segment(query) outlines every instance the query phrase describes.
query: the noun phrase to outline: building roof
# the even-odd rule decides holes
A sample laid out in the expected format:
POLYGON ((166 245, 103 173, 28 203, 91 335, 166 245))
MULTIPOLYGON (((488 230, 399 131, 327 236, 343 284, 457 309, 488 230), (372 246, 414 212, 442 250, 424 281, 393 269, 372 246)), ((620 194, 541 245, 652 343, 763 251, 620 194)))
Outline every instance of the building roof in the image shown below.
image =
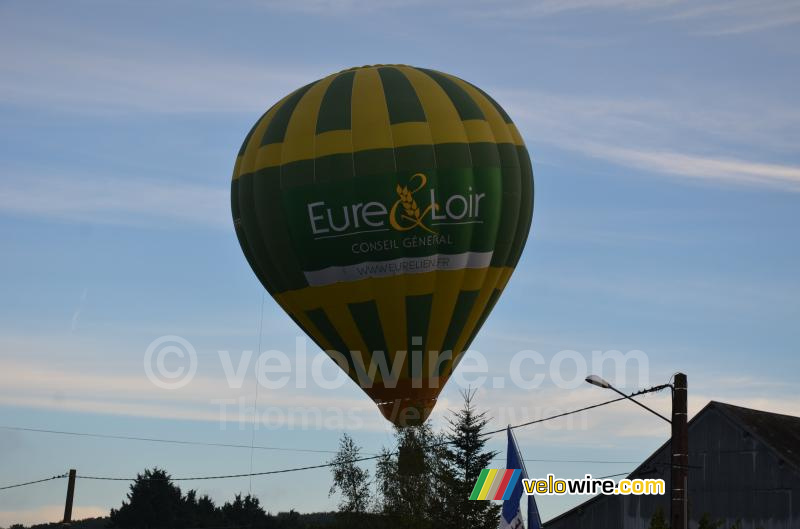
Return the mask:
POLYGON ((711 401, 704 410, 710 407, 715 408, 771 449, 780 458, 800 471, 800 417, 761 411, 719 402, 711 401))
MULTIPOLYGON (((728 419, 768 447, 782 460, 800 472, 800 417, 767 412, 715 401, 711 401, 688 422, 689 429, 693 423, 699 420, 710 410, 717 410, 728 419)), ((606 496, 598 495, 544 522, 544 526, 570 515, 591 503, 602 500, 606 496)), ((631 478, 651 468, 650 462, 670 444, 668 439, 627 477, 631 478)))

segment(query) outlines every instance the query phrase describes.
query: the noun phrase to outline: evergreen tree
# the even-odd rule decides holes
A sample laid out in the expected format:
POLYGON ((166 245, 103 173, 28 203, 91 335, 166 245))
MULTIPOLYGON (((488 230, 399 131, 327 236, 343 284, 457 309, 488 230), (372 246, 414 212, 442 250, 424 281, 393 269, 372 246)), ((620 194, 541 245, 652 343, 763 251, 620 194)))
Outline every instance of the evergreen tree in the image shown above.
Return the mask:
POLYGON ((666 519, 663 509, 660 507, 658 507, 651 518, 650 523, 648 529, 669 529, 669 525, 666 519))
POLYGON ((499 522, 500 505, 487 501, 469 501, 470 494, 482 470, 492 466, 491 461, 498 453, 484 449, 487 439, 483 433, 489 421, 486 412, 477 412, 473 404, 474 392, 463 391, 464 404, 449 421, 451 427, 446 435, 447 445, 446 456, 449 468, 444 481, 446 500, 444 506, 446 510, 445 527, 459 528, 464 527, 479 529, 495 529, 499 522))
POLYGON ((245 526, 255 528, 262 528, 271 527, 271 521, 268 515, 260 505, 259 499, 249 494, 243 497, 241 494, 236 494, 233 502, 226 502, 221 509, 226 522, 231 525, 240 526, 245 526))
POLYGON ((110 513, 111 526, 126 529, 170 529, 188 527, 185 516, 186 512, 180 488, 172 483, 169 474, 164 470, 155 468, 145 470, 144 474, 138 474, 136 480, 131 484, 127 499, 119 509, 112 509, 110 513))

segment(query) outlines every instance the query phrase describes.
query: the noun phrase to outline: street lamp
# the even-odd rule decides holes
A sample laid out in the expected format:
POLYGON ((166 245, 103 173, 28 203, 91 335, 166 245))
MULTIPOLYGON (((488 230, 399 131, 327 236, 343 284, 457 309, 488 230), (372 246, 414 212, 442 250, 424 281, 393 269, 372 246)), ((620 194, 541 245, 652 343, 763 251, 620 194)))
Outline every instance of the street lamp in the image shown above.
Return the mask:
POLYGON ((670 444, 671 452, 671 528, 676 529, 688 529, 688 435, 687 412, 687 376, 682 373, 676 373, 674 377, 674 384, 665 384, 647 389, 631 395, 626 394, 616 388, 607 381, 596 375, 590 375, 584 380, 589 384, 606 389, 610 389, 671 424, 671 440, 670 444), (633 396, 660 390, 670 386, 672 390, 672 421, 633 398, 633 396))

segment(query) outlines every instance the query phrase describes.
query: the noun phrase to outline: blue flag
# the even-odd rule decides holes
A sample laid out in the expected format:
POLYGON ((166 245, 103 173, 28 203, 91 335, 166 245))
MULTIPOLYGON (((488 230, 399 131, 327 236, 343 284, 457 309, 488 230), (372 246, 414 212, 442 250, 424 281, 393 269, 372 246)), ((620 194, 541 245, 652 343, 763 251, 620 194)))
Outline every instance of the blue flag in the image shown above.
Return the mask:
MULTIPOLYGON (((520 501, 523 495, 523 486, 522 479, 529 478, 515 439, 510 427, 507 429, 508 440, 507 459, 506 468, 511 469, 521 469, 521 478, 516 484, 509 499, 503 502, 500 524, 500 529, 524 529, 524 524, 522 516, 520 501)), ((541 522, 535 500, 534 495, 527 495, 527 514, 528 522, 527 529, 541 529, 541 522)))

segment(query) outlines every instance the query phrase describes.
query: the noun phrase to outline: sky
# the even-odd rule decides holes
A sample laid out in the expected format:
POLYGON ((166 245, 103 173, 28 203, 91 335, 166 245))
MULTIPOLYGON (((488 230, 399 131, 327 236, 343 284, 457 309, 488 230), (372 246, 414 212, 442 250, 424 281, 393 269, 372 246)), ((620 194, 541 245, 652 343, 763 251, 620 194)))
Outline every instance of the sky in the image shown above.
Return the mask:
MULTIPOLYGON (((797 386, 800 236, 800 5, 791 1, 574 0, 532 1, 311 0, 214 2, 4 1, 0 4, 0 427, 0 486, 53 476, 74 468, 86 476, 131 477, 151 466, 165 467, 176 478, 266 471, 325 463, 346 430, 369 455, 392 445, 391 427, 352 382, 330 389, 293 380, 281 389, 257 388, 254 351, 277 350, 310 363, 320 353, 261 288, 242 255, 230 220, 229 183, 235 157, 247 131, 266 108, 299 86, 350 66, 399 62, 449 72, 482 87, 503 105, 519 127, 533 159, 536 190, 533 228, 517 272, 462 365, 461 379, 447 385, 430 423, 440 430, 466 387, 476 388, 475 404, 489 415, 495 429, 612 399, 610 392, 582 383, 583 376, 596 372, 629 392, 666 382, 678 370, 688 375, 690 415, 712 400, 800 416, 797 386), (181 337, 197 352, 197 371, 191 382, 178 389, 162 389, 149 380, 144 367, 147 348, 164 335, 181 337), (34 432, 5 427, 26 428, 235 445, 240 447, 175 444, 34 432), (615 350, 645 359, 616 370, 612 363, 592 363, 598 352, 615 350), (544 375, 535 388, 512 382, 544 375), (486 358, 488 379, 473 371, 486 358)), ((530 475, 610 475, 630 471, 669 437, 667 425, 630 403, 624 402, 516 431, 530 475)), ((280 475, 178 483, 222 502, 252 490, 270 512, 335 510, 328 469, 280 475)), ((67 483, 57 480, 0 492, 0 525, 59 520, 67 483)), ((121 504, 129 482, 78 480, 74 516, 100 515, 121 504)), ((541 497, 537 502, 545 520, 580 502, 577 498, 541 497)), ((644 396, 646 404, 669 414, 668 394, 644 396)), ((487 446, 505 453, 505 436, 498 435, 487 446)), ((318 364, 329 379, 335 374, 329 361, 318 364)))

